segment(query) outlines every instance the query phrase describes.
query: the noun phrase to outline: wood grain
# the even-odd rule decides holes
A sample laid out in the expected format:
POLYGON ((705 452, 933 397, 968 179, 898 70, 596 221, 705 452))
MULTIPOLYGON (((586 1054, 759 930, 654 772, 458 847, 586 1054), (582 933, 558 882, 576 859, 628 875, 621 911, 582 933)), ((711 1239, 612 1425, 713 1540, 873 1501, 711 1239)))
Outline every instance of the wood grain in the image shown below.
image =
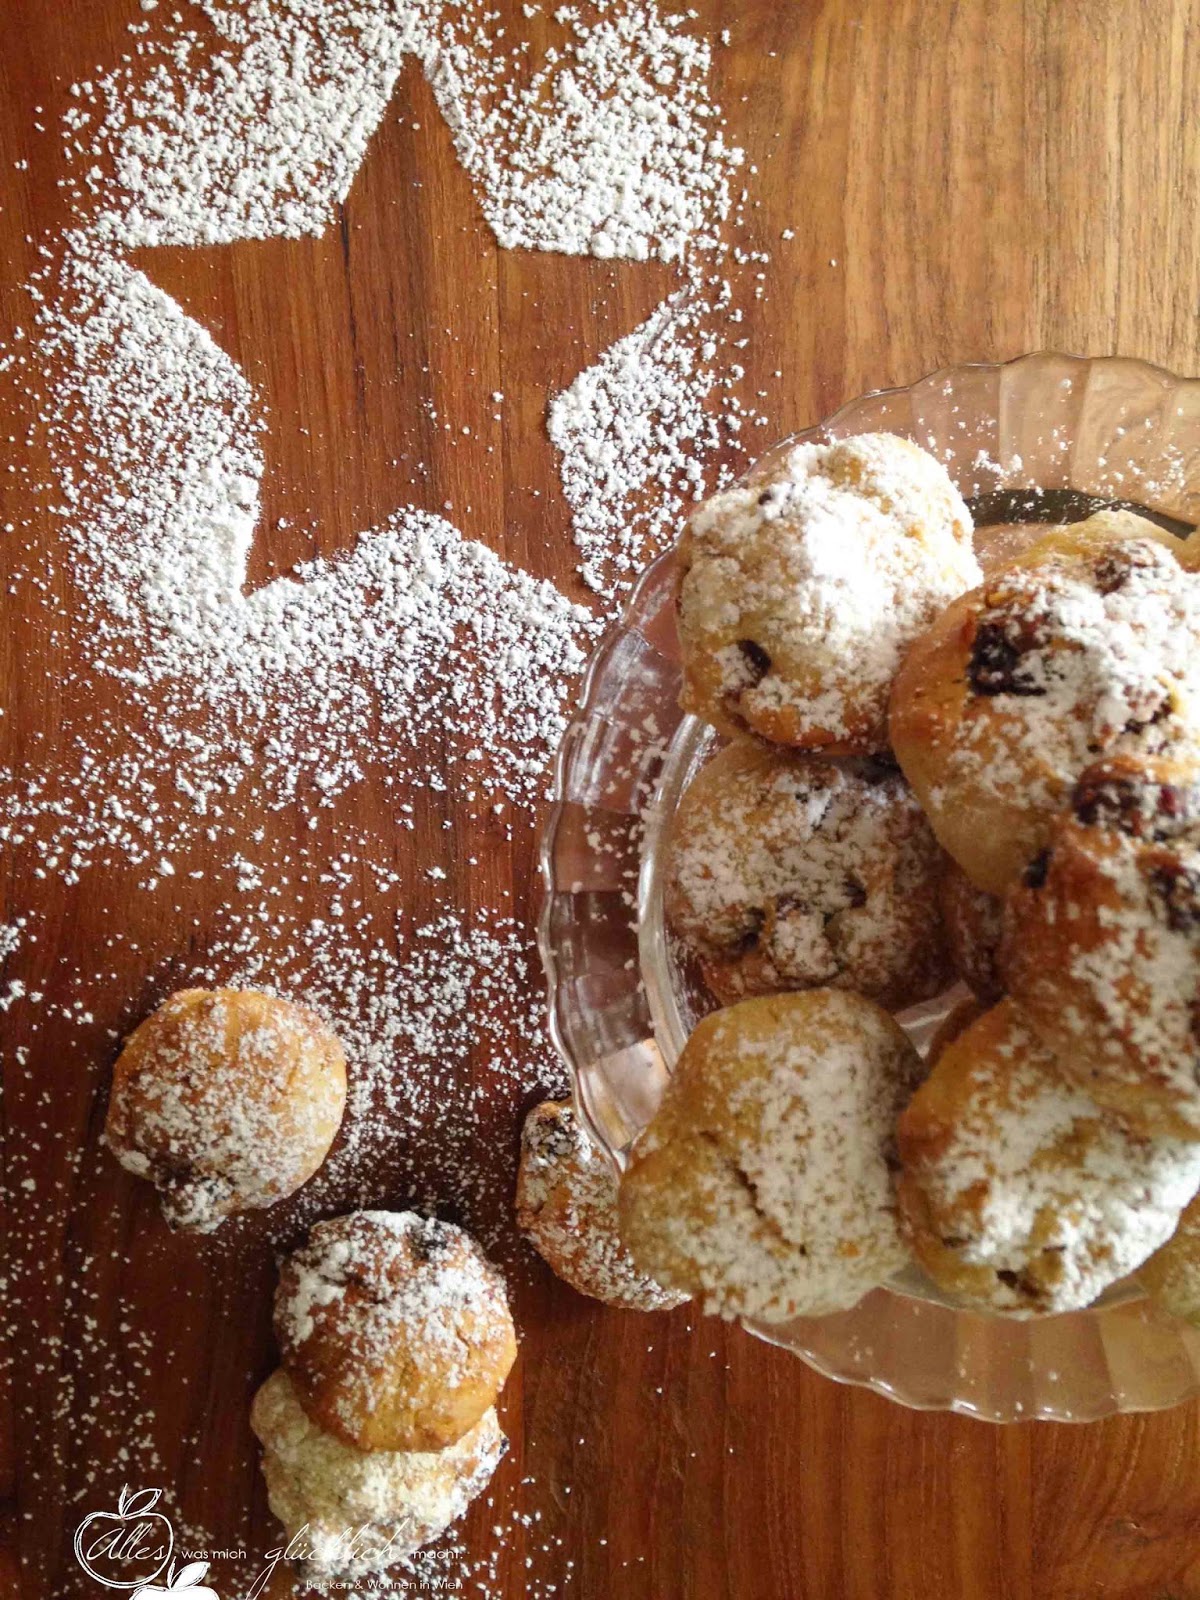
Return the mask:
MULTIPOLYGON (((748 322, 751 387, 769 392, 774 435, 797 430, 863 389, 910 381, 947 360, 1008 357, 1039 346, 1138 355, 1185 372, 1200 368, 1200 5, 1193 0, 696 0, 700 27, 731 30, 732 47, 717 52, 717 91, 759 171, 752 229, 773 260, 748 322)), ((602 1311, 532 1269, 516 1300, 523 1350, 504 1404, 513 1451, 464 1534, 474 1558, 494 1550, 494 1592, 705 1600, 1086 1600, 1200 1600, 1200 1405, 1086 1426, 992 1426, 907 1412, 872 1394, 839 1388, 740 1332, 681 1313, 654 1319, 602 1311)), ((337 227, 320 240, 145 253, 138 261, 246 367, 270 418, 265 514, 251 581, 314 553, 338 550, 402 502, 453 507, 462 531, 570 588, 575 559, 544 420, 547 395, 651 310, 668 284, 664 270, 497 251, 421 79, 408 71, 398 92, 414 118, 385 120, 337 227), (467 447, 431 422, 426 401, 473 431, 467 447), (506 394, 503 427, 490 421, 492 390, 506 394)), ((56 1414, 56 1369, 73 1367, 86 1394, 96 1343, 120 1349, 126 1318, 149 1336, 148 1355, 128 1354, 128 1398, 99 1405, 151 1408, 167 1478, 196 1522, 258 1555, 274 1541, 245 1416, 252 1388, 270 1368, 271 1249, 262 1241, 221 1262, 163 1230, 151 1200, 96 1148, 113 1035, 165 992, 202 944, 211 907, 200 884, 169 898, 137 895, 119 871, 96 871, 71 891, 15 854, 2 861, 0 919, 37 904, 47 932, 10 973, 53 995, 77 969, 91 973, 92 1025, 74 1029, 17 1007, 4 1018, 3 1134, 11 1172, 37 1170, 36 1193, 5 1187, 5 1228, 21 1311, 0 1406, 0 1596, 90 1595, 69 1554, 75 1522, 122 1482, 110 1445, 113 1420, 56 1414), (98 959, 118 925, 128 941, 98 959)), ((128 0, 5 0, 0 73, 0 254, 6 327, 28 320, 22 293, 41 235, 62 222, 59 122, 71 80, 92 75, 127 47, 128 0)), ((5 761, 52 760, 71 689, 69 632, 8 601, 0 651, 5 761)), ((395 844, 414 914, 427 910, 417 864, 447 854, 441 821, 456 823, 449 890, 459 904, 532 903, 534 830, 475 835, 452 799, 423 812, 418 832, 395 844)), ((50 561, 56 532, 5 485, 2 521, 16 523, 0 572, 30 544, 50 561)), ((371 781, 344 798, 342 818, 378 833, 387 814, 371 781)), ((509 1161, 516 1125, 497 1119, 478 1156, 509 1161)), ((244 1592, 246 1564, 215 1566, 221 1595, 244 1592)))

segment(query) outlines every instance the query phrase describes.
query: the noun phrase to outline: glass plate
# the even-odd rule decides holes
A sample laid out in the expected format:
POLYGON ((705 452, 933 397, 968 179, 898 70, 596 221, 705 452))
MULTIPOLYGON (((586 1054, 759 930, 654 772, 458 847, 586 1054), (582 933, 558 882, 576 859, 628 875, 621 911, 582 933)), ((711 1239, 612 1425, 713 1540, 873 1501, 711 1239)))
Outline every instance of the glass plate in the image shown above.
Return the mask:
MULTIPOLYGON (((712 732, 678 710, 680 675, 674 615, 674 555, 669 552, 650 565, 589 667, 580 702, 557 757, 554 802, 541 849, 544 898, 538 938, 548 981, 550 1031, 572 1075, 578 1107, 595 1140, 619 1164, 653 1112, 685 1037, 710 1004, 663 928, 658 843, 680 794, 711 746, 712 732)), ((973 508, 984 565, 1021 546, 1046 523, 1075 521, 1114 504, 1139 511, 1184 537, 1200 522, 1200 385, 1128 358, 1084 359, 1043 352, 1004 364, 946 368, 908 388, 873 393, 847 405, 824 424, 779 445, 749 473, 752 479, 792 444, 885 429, 912 438, 942 461, 973 508)), ((1131 1280, 1086 1311, 1021 1321, 974 1312, 956 1304, 913 1267, 845 1313, 781 1324, 746 1323, 752 1334, 791 1350, 828 1377, 867 1386, 911 1407, 952 1410, 999 1422, 1033 1418, 1089 1421, 1115 1412, 1159 1410, 1200 1392, 1200 1332, 1154 1311, 1131 1280)), ((921 1041, 954 999, 949 997, 900 1018, 921 1041)))

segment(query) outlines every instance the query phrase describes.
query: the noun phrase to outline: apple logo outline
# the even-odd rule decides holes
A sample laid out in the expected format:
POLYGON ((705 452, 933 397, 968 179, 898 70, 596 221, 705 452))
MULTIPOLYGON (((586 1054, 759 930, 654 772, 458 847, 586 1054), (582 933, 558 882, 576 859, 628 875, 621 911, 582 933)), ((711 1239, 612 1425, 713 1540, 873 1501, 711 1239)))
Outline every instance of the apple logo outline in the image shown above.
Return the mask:
POLYGON ((116 1510, 97 1510, 89 1513, 77 1527, 73 1542, 73 1549, 78 1564, 91 1579, 105 1588, 121 1591, 141 1589, 154 1582, 173 1561, 175 1537, 170 1519, 156 1508, 163 1492, 160 1487, 131 1492, 126 1484, 121 1490, 116 1510), (120 1524, 132 1522, 136 1519, 165 1530, 165 1552, 159 1564, 148 1578, 144 1573, 131 1580, 122 1580, 105 1576, 95 1570, 88 1555, 95 1554, 95 1544, 85 1550, 85 1538, 90 1528, 102 1523, 120 1524))

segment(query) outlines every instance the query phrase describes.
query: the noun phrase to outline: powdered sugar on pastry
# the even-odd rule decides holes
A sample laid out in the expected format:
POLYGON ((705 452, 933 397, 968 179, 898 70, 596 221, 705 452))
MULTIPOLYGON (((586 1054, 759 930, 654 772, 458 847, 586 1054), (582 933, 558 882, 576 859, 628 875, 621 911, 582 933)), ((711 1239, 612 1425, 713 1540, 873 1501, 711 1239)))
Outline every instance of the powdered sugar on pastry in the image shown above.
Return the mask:
POLYGON ((1159 753, 1197 742, 1200 711, 1200 579, 1181 570, 1171 553, 1155 543, 1139 540, 1125 543, 1093 561, 1054 560, 1003 575, 985 589, 966 676, 974 693, 1012 715, 1007 743, 986 738, 986 720, 965 722, 954 762, 1000 794, 1031 784, 1033 801, 1056 801, 1091 758, 1111 752, 1159 753))
POLYGON ((725 1002, 749 994, 829 985, 854 989, 895 1011, 939 993, 951 978, 936 903, 942 854, 906 782, 896 768, 881 762, 839 762, 770 750, 739 740, 713 758, 690 785, 673 820, 666 851, 666 912, 672 928, 700 958, 707 984, 725 1002))
POLYGON ((888 1159, 897 1114, 920 1075, 920 1062, 905 1035, 885 1012, 860 996, 841 991, 821 990, 742 1002, 705 1019, 689 1040, 655 1118, 637 1141, 621 1189, 621 1234, 639 1263, 661 1280, 696 1293, 708 1312, 776 1321, 848 1308, 901 1267, 908 1256, 899 1231, 888 1159))
POLYGON ((454 1523, 487 1484, 507 1447, 494 1410, 489 1409, 472 1429, 450 1448, 429 1452, 358 1451, 343 1444, 310 1422, 286 1373, 281 1370, 271 1376, 256 1395, 249 1420, 263 1447, 263 1468, 270 1507, 293 1541, 289 1550, 305 1583, 322 1589, 333 1582, 360 1580, 399 1564, 454 1523))
POLYGON ((133 1032, 117 1062, 104 1139, 123 1166, 159 1186, 164 1213, 173 1226, 209 1231, 231 1212, 270 1205, 292 1193, 319 1168, 339 1127, 346 1098, 345 1060, 340 1043, 312 1011, 262 993, 226 989, 175 993, 133 1032))
POLYGON ((1200 1050, 1200 789, 1196 768, 1126 756, 1095 764, 1083 773, 1072 796, 1072 805, 1009 899, 1005 967, 1010 987, 1044 1042, 1060 1055, 1067 1075, 1144 1131, 1200 1135, 1200 1093, 1196 1073, 1200 1050))
POLYGON ((284 1262, 275 1301, 275 1327, 283 1361, 311 1418, 345 1442, 361 1449, 436 1449, 455 1442, 495 1400, 517 1352, 502 1278, 470 1237, 454 1225, 406 1212, 364 1211, 322 1222, 312 1229, 307 1244, 284 1262))
POLYGON ((715 496, 694 514, 681 546, 680 630, 685 672, 685 705, 727 730, 748 728, 781 743, 867 752, 886 748, 886 700, 904 650, 945 604, 979 581, 967 508, 942 467, 917 447, 892 435, 875 433, 835 443, 799 445, 752 480, 715 496))
POLYGON ((1090 1305, 1106 1287, 1132 1272, 1171 1235, 1181 1211, 1200 1187, 1200 1143, 1137 1137, 1065 1080, 1012 1002, 1006 1000, 971 1026, 948 1047, 900 1122, 900 1145, 904 1168, 901 1193, 906 1220, 921 1262, 940 1283, 994 1309, 1017 1313, 1066 1311, 1090 1305))
POLYGON ((617 1179, 612 1164, 597 1150, 583 1129, 569 1101, 546 1101, 531 1110, 524 1123, 516 1205, 518 1223, 526 1236, 559 1277, 582 1293, 619 1308, 649 1311, 668 1309, 687 1301, 687 1294, 667 1289, 639 1271, 619 1237, 617 1226, 617 1179))

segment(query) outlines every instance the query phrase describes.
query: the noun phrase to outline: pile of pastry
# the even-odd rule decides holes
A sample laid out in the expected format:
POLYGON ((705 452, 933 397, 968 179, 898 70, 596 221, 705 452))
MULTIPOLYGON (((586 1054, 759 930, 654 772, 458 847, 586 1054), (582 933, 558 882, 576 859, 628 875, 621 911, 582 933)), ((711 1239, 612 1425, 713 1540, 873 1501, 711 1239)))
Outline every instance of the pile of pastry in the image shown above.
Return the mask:
POLYGON ((685 706, 730 740, 687 788, 665 842, 667 920, 720 1006, 696 1028, 621 1181, 620 1230, 635 1262, 662 1285, 698 1296, 709 1311, 776 1321, 846 1309, 915 1259, 940 1288, 981 1309, 1018 1315, 1081 1309, 1132 1272, 1169 1311, 1200 1318, 1200 738, 1200 582, 1195 549, 1138 517, 1116 512, 1042 534, 985 575, 976 561, 970 513, 941 465, 910 442, 882 434, 795 448, 698 510, 680 543, 678 609, 685 706), (960 977, 967 987, 922 1060, 893 1014, 951 991, 960 977))
MULTIPOLYGON (((320 1222, 281 1266, 273 1319, 281 1363, 255 1397, 249 1421, 260 1442, 270 1507, 288 1532, 287 1555, 304 1583, 349 1587, 385 1572, 449 1529, 488 1483, 507 1446, 494 1405, 516 1357, 515 1332, 501 1275, 462 1228, 406 1211, 368 1210, 320 1222)), ((306 1007, 255 989, 188 989, 172 995, 131 1033, 115 1063, 104 1140, 123 1166, 156 1186, 171 1227, 209 1233, 237 1214, 272 1206, 291 1196, 321 1168, 342 1122, 347 1096, 345 1050, 321 1017, 306 1007)), ((617 1183, 611 1167, 589 1141, 568 1102, 548 1101, 530 1110, 523 1129, 516 1211, 520 1227, 559 1276, 581 1292, 619 1308, 666 1309, 688 1298, 642 1275, 617 1236, 617 1183)))
MULTIPOLYGON (((502 1277, 467 1233, 449 1223, 404 1212, 371 1210, 322 1221, 281 1267, 273 1320, 282 1363, 255 1397, 250 1421, 261 1443, 270 1504, 289 1536, 288 1555, 302 1578, 313 1585, 353 1582, 384 1571, 448 1529, 488 1483, 507 1446, 493 1406, 516 1356, 516 1338, 502 1277)), ((125 1167, 155 1183, 171 1226, 207 1233, 235 1214, 272 1205, 294 1193, 322 1165, 341 1123, 346 1101, 345 1055, 340 1042, 314 1011, 256 990, 193 990, 173 994, 131 1033, 115 1065, 104 1140, 125 1167)))

